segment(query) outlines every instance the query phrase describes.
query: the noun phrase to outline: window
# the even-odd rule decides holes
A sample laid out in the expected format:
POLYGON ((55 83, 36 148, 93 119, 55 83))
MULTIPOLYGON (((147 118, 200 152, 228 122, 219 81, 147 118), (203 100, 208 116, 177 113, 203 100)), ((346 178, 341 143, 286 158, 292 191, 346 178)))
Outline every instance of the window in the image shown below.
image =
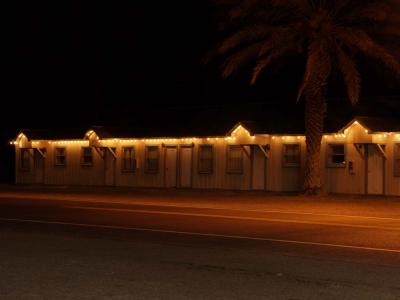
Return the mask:
POLYGON ((66 164, 66 148, 57 147, 56 149, 55 147, 55 165, 58 166, 65 166, 66 164))
POLYGON ((228 146, 227 157, 227 173, 234 173, 238 174, 243 173, 243 150, 241 146, 239 145, 230 145, 228 146))
POLYGON ((394 166, 393 164, 394 170, 394 176, 396 177, 400 177, 400 144, 394 144, 394 166))
POLYGON ((157 173, 159 168, 159 150, 158 146, 146 146, 145 159, 145 171, 151 173, 157 173))
POLYGON ((283 144, 283 159, 282 161, 283 167, 299 167, 300 165, 300 144, 283 144))
POLYGON ((81 165, 86 166, 92 166, 93 164, 93 159, 92 148, 90 147, 82 147, 81 165))
POLYGON ((127 172, 133 172, 136 168, 136 164, 135 151, 134 147, 123 147, 122 150, 122 171, 127 172))
POLYGON ((25 148, 21 148, 20 151, 20 169, 28 171, 30 168, 30 150, 25 148))
POLYGON ((198 171, 198 172, 204 174, 211 174, 213 171, 213 146, 211 145, 201 145, 200 144, 199 149, 198 171))
POLYGON ((328 147, 328 167, 345 167, 346 160, 345 153, 345 145, 343 144, 329 144, 328 147))

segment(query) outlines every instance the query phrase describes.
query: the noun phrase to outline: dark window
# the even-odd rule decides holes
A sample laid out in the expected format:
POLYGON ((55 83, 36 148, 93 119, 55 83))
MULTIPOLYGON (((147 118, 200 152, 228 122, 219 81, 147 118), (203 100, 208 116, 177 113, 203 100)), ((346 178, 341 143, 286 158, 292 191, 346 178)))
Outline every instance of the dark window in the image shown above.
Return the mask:
POLYGON ((145 157, 145 171, 148 172, 153 173, 157 173, 159 168, 159 147, 157 146, 146 146, 145 157))
POLYGON ((122 150, 122 171, 134 171, 136 168, 136 164, 135 151, 134 147, 123 147, 122 150))
POLYGON ((239 145, 230 145, 228 146, 227 157, 227 173, 243 173, 243 150, 241 146, 239 145))
POLYGON ((332 144, 328 145, 328 166, 333 167, 344 167, 345 165, 346 160, 345 151, 345 145, 343 144, 332 144))
POLYGON ((283 166, 286 167, 299 167, 300 165, 300 144, 284 144, 283 147, 283 166))
POLYGON ((20 151, 20 169, 25 170, 29 170, 30 168, 30 149, 21 148, 20 151))
POLYGON ((92 166, 93 164, 93 157, 92 148, 90 147, 82 147, 82 151, 81 164, 85 166, 92 166))
POLYGON ((65 166, 66 164, 66 148, 62 147, 59 147, 55 148, 55 165, 58 166, 65 166))
POLYGON ((206 174, 209 174, 213 172, 213 146, 211 145, 201 145, 200 144, 199 149, 198 171, 200 173, 206 174))

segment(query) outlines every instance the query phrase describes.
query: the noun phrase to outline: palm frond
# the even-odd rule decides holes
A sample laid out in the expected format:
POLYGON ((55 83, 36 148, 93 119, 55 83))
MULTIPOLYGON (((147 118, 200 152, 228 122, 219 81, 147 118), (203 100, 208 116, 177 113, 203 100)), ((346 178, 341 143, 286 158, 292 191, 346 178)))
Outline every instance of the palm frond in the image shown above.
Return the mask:
POLYGON ((352 58, 350 57, 339 47, 337 51, 338 67, 341 72, 343 76, 347 91, 347 93, 351 103, 354 105, 358 102, 360 94, 360 75, 356 64, 352 58))
POLYGON ((378 44, 364 31, 356 29, 345 27, 336 28, 336 36, 345 44, 351 48, 355 49, 367 56, 375 59, 382 62, 398 76, 400 77, 400 62, 384 47, 378 44))
POLYGON ((243 66, 255 64, 252 73, 251 84, 255 84, 260 75, 270 64, 291 52, 302 54, 306 51, 306 62, 303 79, 298 91, 297 102, 306 91, 308 94, 325 88, 334 60, 337 60, 339 71, 343 76, 349 98, 353 104, 357 102, 360 94, 360 75, 352 55, 357 52, 379 61, 396 73, 400 78, 400 62, 392 50, 400 48, 400 0, 245 0, 213 0, 224 3, 222 23, 221 29, 227 38, 214 50, 215 55, 228 57, 223 63, 221 72, 223 77, 228 77, 243 66))
POLYGON ((261 48, 262 43, 255 43, 241 50, 236 52, 227 58, 224 62, 221 67, 222 75, 223 79, 228 77, 234 73, 243 66, 249 63, 252 59, 256 58, 259 52, 260 46, 261 48))
POLYGON ((345 14, 341 19, 346 23, 360 23, 365 21, 370 22, 386 21, 388 18, 392 9, 388 2, 384 1, 378 1, 371 3, 364 3, 364 5, 357 7, 350 12, 345 14))
POLYGON ((263 45, 260 50, 259 55, 259 56, 263 56, 277 46, 290 43, 295 37, 297 32, 296 31, 296 25, 292 25, 292 26, 277 27, 275 31, 264 41, 263 45))
POLYGON ((236 32, 230 36, 225 39, 217 49, 218 53, 223 54, 227 52, 244 43, 256 41, 265 38, 272 33, 275 29, 274 27, 263 25, 265 24, 258 24, 254 25, 248 26, 236 32))
POLYGON ((256 65, 253 69, 252 76, 250 84, 253 85, 255 84, 261 72, 269 65, 274 61, 278 60, 279 58, 283 56, 287 53, 290 52, 291 48, 289 47, 279 47, 281 48, 276 48, 268 55, 264 58, 262 58, 258 60, 256 65))

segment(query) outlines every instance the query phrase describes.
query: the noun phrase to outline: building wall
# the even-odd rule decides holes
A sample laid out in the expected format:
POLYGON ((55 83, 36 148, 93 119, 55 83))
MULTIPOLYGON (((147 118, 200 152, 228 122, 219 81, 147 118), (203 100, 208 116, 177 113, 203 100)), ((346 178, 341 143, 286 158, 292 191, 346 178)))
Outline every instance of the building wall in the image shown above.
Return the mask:
POLYGON ((400 143, 400 136, 397 134, 391 134, 385 139, 387 140, 386 145, 386 152, 387 158, 384 163, 385 175, 384 179, 385 185, 385 191, 387 195, 400 195, 400 177, 396 175, 394 169, 395 145, 400 143))
MULTIPOLYGON (((180 186, 179 157, 182 147, 192 147, 191 187, 201 189, 224 189, 249 190, 253 188, 253 180, 252 171, 254 167, 252 161, 253 149, 259 145, 269 145, 268 156, 265 162, 265 190, 270 191, 301 191, 306 157, 305 137, 301 136, 271 136, 267 135, 251 136, 244 128, 240 127, 229 136, 223 137, 173 139, 121 140, 112 139, 102 141, 92 134, 88 140, 72 141, 30 141, 24 136, 19 137, 16 146, 16 184, 39 184, 41 178, 34 166, 35 149, 30 149, 31 155, 30 169, 24 171, 19 168, 20 156, 20 148, 46 148, 46 155, 44 169, 43 184, 60 185, 87 185, 91 186, 111 184, 118 186, 147 187, 165 187, 166 179, 166 146, 177 148, 177 186, 180 186), (81 148, 89 145, 93 146, 110 147, 115 148, 115 169, 111 172, 101 155, 93 150, 93 166, 81 166, 81 148), (239 174, 228 174, 226 168, 226 158, 228 145, 243 145, 243 172, 239 174), (206 145, 213 145, 214 153, 214 161, 213 172, 209 174, 202 174, 198 172, 199 146, 206 145), (284 167, 283 162, 283 148, 285 144, 300 144, 300 166, 284 167), (148 173, 145 169, 145 146, 159 146, 159 170, 155 173, 148 173), (123 172, 122 167, 122 147, 134 147, 137 164, 135 172, 123 172), (65 166, 55 166, 55 147, 65 147, 67 152, 67 162, 65 166)), ((388 195, 400 195, 400 177, 394 176, 394 145, 400 142, 400 134, 371 134, 357 122, 348 127, 345 133, 325 135, 321 145, 321 178, 324 190, 329 193, 364 194, 367 188, 366 177, 370 171, 363 156, 365 144, 376 143, 385 146, 386 159, 382 161, 384 188, 384 193, 388 195), (346 163, 339 167, 333 167, 327 164, 328 151, 331 144, 345 144, 346 163), (357 150, 357 145, 361 145, 361 149, 357 150)), ((113 161, 112 154, 108 152, 107 157, 113 161)))
POLYGON ((117 157, 121 157, 123 147, 134 147, 137 163, 137 167, 135 171, 131 172, 126 172, 122 170, 122 163, 121 159, 117 159, 116 164, 116 185, 119 186, 147 187, 164 187, 164 167, 165 161, 164 148, 159 144, 131 143, 120 145, 116 146, 116 151, 117 157), (159 169, 157 173, 149 173, 145 171, 145 145, 152 146, 159 146, 159 169))
POLYGON ((363 158, 357 150, 354 143, 367 143, 371 141, 368 135, 363 127, 357 124, 351 126, 345 136, 340 134, 334 135, 327 135, 323 138, 321 150, 321 170, 323 186, 326 192, 331 193, 363 194, 365 190, 365 163, 363 158), (328 165, 327 157, 328 157, 329 146, 335 144, 345 144, 346 164, 341 167, 333 167, 328 165), (353 168, 351 171, 349 162, 353 163, 353 168))
POLYGON ((301 189, 302 179, 304 172, 304 164, 306 155, 305 152, 305 139, 302 137, 291 136, 281 137, 274 136, 270 141, 270 151, 269 158, 267 162, 267 190, 274 191, 296 191, 301 189), (300 157, 301 155, 300 165, 295 167, 285 167, 283 164, 283 149, 285 144, 300 144, 300 157))

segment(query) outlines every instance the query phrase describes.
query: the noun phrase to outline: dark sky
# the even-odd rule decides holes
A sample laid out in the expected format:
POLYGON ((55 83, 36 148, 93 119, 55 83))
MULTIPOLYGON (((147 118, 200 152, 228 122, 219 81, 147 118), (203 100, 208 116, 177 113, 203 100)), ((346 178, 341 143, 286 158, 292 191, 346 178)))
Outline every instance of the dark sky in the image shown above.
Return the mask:
MULTIPOLYGON (((43 127, 55 121, 65 124, 72 120, 76 123, 98 123, 110 121, 120 111, 130 111, 134 114, 144 107, 161 108, 170 107, 218 105, 222 104, 283 101, 293 106, 293 98, 301 72, 299 63, 264 74, 256 87, 249 87, 245 74, 226 80, 220 79, 215 65, 206 66, 201 62, 205 55, 216 43, 219 37, 215 29, 215 10, 207 0, 149 1, 86 1, 81 0, 53 1, 10 1, 2 10, 2 41, 1 70, 2 76, 0 93, 3 109, 2 123, 6 127, 43 127)), ((379 69, 372 71, 368 66, 364 83, 364 95, 398 95, 400 90, 394 84, 385 82, 387 75, 379 69)), ((342 96, 340 79, 330 91, 333 96, 342 96)))

